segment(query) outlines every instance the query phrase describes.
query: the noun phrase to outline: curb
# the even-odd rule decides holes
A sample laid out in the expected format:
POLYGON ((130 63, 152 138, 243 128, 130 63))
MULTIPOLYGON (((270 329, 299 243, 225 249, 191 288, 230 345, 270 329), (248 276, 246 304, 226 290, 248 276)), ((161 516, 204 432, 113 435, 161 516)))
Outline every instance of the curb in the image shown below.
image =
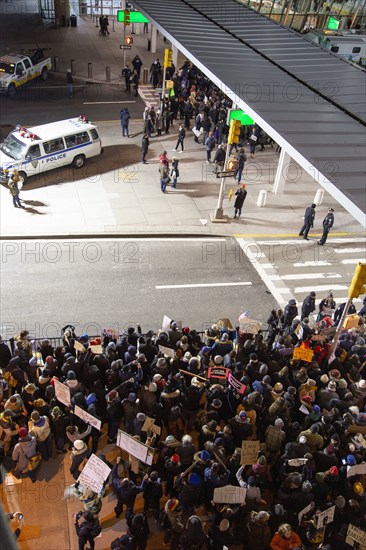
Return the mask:
POLYGON ((169 233, 169 234, 161 232, 154 233, 145 231, 147 232, 135 233, 107 233, 103 232, 97 233, 87 233, 39 235, 26 235, 22 236, 16 235, 0 235, 0 241, 27 240, 49 240, 72 239, 76 238, 83 239, 87 238, 90 239, 132 239, 137 238, 148 239, 157 238, 174 239, 179 238, 183 239, 190 238, 195 238, 199 239, 206 238, 231 238, 233 235, 201 233, 193 233, 189 232, 185 233, 169 233))

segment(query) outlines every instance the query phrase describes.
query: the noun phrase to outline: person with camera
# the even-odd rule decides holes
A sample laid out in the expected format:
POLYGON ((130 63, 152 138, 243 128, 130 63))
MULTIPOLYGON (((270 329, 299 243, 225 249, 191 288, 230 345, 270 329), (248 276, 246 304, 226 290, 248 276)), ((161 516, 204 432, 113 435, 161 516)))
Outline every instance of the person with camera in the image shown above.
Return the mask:
POLYGON ((20 512, 10 512, 6 514, 6 516, 9 521, 12 520, 16 520, 17 522, 17 526, 13 534, 17 540, 19 538, 24 521, 23 520, 23 514, 20 512))
POLYGON ((87 543, 90 545, 90 550, 94 550, 95 546, 94 539, 100 534, 102 529, 99 521, 98 517, 89 511, 82 512, 81 511, 74 515, 75 523, 74 523, 76 532, 78 537, 79 550, 84 550, 87 543), (80 525, 79 522, 82 517, 84 520, 80 525))

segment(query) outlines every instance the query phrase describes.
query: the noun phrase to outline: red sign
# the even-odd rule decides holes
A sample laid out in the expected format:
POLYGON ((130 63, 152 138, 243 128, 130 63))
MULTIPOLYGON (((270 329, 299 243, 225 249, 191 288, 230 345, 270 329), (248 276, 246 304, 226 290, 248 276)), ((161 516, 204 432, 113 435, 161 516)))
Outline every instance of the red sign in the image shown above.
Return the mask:
POLYGON ((228 377, 229 369, 224 367, 220 367, 216 366, 218 367, 210 367, 208 370, 208 378, 214 378, 225 379, 228 377))
POLYGON ((228 377, 228 382, 238 393, 243 394, 244 394, 246 387, 247 386, 243 384, 234 377, 230 371, 228 377))

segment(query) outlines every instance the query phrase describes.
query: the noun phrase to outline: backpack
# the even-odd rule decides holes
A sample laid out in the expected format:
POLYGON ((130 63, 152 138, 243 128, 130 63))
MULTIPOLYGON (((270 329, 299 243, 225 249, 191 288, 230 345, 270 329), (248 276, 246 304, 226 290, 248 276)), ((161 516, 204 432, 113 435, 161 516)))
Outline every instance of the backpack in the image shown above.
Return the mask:
POLYGON ((15 379, 11 373, 9 371, 5 373, 3 377, 8 386, 8 387, 12 388, 16 387, 17 383, 16 379, 15 379))
POLYGON ((101 524, 100 526, 99 520, 90 530, 90 535, 94 538, 95 538, 101 533, 102 529, 101 524))

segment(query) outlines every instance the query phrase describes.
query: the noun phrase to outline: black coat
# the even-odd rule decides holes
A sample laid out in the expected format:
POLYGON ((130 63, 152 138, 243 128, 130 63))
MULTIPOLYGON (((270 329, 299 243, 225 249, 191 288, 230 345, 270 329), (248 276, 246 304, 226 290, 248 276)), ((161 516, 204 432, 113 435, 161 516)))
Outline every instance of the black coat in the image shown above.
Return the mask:
POLYGON ((235 192, 236 198, 235 202, 233 207, 241 209, 243 205, 247 195, 247 191, 246 190, 242 188, 235 192))
POLYGON ((304 224, 307 226, 313 227, 313 224, 315 216, 315 209, 311 207, 307 207, 304 216, 304 224))
POLYGON ((142 152, 147 153, 148 151, 149 143, 149 139, 144 137, 142 139, 142 144, 141 146, 142 152))

